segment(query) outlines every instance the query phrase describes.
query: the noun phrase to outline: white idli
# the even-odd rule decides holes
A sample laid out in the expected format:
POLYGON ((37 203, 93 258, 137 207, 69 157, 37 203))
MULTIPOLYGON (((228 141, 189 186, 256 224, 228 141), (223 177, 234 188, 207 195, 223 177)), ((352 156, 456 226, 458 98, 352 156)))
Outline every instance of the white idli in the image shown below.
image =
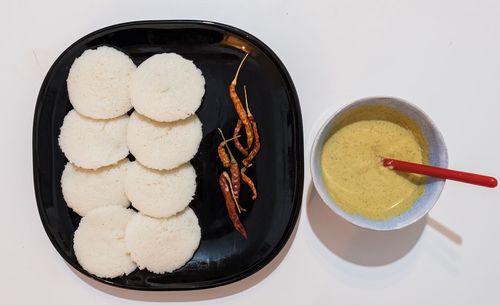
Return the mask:
POLYGON ((143 214, 153 217, 159 218, 171 216, 184 209, 192 200, 196 190, 196 173, 190 162, 170 170, 156 170, 147 168, 143 166, 138 162, 132 162, 127 170, 125 181, 125 191, 127 196, 135 208, 143 214))
POLYGON ((198 247, 201 237, 201 230, 199 226, 197 217, 189 207, 181 212, 168 218, 156 219, 140 214, 136 215, 127 226, 125 237, 127 248, 133 260, 141 270, 145 268, 155 273, 159 273, 171 272, 181 267, 189 261, 198 247))
POLYGON ((94 169, 113 164, 124 158, 128 155, 127 138, 127 126, 129 118, 126 114, 115 119, 103 120, 96 120, 79 115, 75 110, 71 110, 66 116, 60 131, 59 140, 59 144, 66 157, 74 164, 80 167, 88 169, 94 169))
POLYGON ((147 167, 160 170, 174 168, 189 161, 196 153, 202 138, 202 125, 196 114, 186 119, 170 123, 162 122, 157 122, 139 114, 136 111, 131 115, 128 127, 127 136, 128 145, 131 152, 140 163, 147 167))
POLYGON ((129 85, 132 72, 136 69, 135 65, 129 57, 123 53, 111 47, 102 46, 96 49, 91 49, 87 50, 79 57, 75 60, 70 69, 67 81, 67 85, 70 102, 77 111, 83 115, 96 119, 107 119, 121 116, 131 109, 129 85))
POLYGON ((149 58, 141 64, 132 75, 130 83, 130 88, 131 102, 136 111, 154 120, 164 122, 170 122, 186 118, 194 114, 200 105, 205 91, 205 80, 201 72, 192 61, 188 60, 177 54, 173 53, 164 53, 155 55, 149 58))
POLYGON ((62 174, 61 183, 63 196, 68 206, 81 216, 85 215, 90 211, 96 208, 104 206, 113 205, 128 207, 130 203, 125 193, 125 184, 124 182, 127 171, 127 167, 130 163, 127 158, 114 165, 112 165, 93 170, 79 168, 68 161, 62 174))
POLYGON ((108 206, 95 209, 91 211, 81 219, 79 226, 74 235, 74 250, 78 261, 82 267, 90 273, 100 277, 111 278, 128 274, 133 271, 136 267, 127 250, 124 238, 126 227, 136 213, 132 210, 117 206, 108 206))

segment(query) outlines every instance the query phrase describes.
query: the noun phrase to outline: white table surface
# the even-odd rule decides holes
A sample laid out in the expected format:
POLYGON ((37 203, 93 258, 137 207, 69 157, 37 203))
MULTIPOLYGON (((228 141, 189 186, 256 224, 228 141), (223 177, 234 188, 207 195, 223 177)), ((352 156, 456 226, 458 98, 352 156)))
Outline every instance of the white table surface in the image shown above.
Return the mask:
POLYGON ((1 304, 135 304, 152 301, 233 304, 488 304, 500 303, 500 220, 500 191, 449 182, 429 218, 407 229, 390 233, 374 233, 358 229, 335 216, 309 187, 308 149, 319 118, 348 102, 366 96, 389 95, 403 98, 420 106, 434 119, 444 135, 449 151, 450 167, 500 176, 500 1, 400 1, 294 1, 77 1, 3 0, 0 7, 0 100, 3 116, 0 121, 2 168, 0 178, 3 212, 0 217, 1 260, 0 287, 1 304), (148 19, 206 19, 233 25, 254 34, 274 50, 286 65, 294 81, 301 101, 306 149, 305 185, 302 212, 296 233, 283 252, 265 269, 245 280, 223 287, 204 291, 144 293, 111 288, 83 278, 70 269, 50 243, 42 227, 36 207, 32 181, 31 137, 33 112, 38 91, 44 76, 57 56, 72 43, 87 33, 115 23, 148 19))

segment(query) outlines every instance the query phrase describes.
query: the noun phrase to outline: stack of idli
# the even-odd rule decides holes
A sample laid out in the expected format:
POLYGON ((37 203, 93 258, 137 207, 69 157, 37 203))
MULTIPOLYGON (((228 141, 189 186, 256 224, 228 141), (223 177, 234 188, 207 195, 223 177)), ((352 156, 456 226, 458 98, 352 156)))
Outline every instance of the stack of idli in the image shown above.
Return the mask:
POLYGON ((130 86, 131 103, 135 110, 130 117, 127 133, 127 142, 131 152, 136 159, 128 168, 125 180, 125 192, 132 204, 139 212, 127 226, 125 237, 125 241, 133 261, 137 263, 139 269, 147 269, 155 273, 171 272, 187 263, 191 258, 198 247, 201 237, 201 232, 196 214, 188 207, 196 191, 196 173, 190 162, 198 150, 202 137, 202 125, 195 113, 201 104, 204 93, 205 80, 201 72, 192 62, 174 53, 164 53, 152 56, 139 65, 131 77, 130 86))
POLYGON ((197 151, 202 137, 202 125, 195 113, 201 103, 204 92, 205 81, 201 72, 192 62, 174 53, 164 53, 152 56, 143 62, 131 77, 130 88, 131 102, 135 110, 128 125, 127 140, 131 152, 140 163, 149 168, 160 170, 169 170, 177 167, 193 158, 197 151))
POLYGON ((129 151, 127 143, 127 128, 129 120, 127 113, 132 107, 129 86, 131 77, 136 68, 132 60, 124 53, 111 47, 103 46, 98 48, 86 50, 71 66, 67 80, 68 95, 73 108, 65 117, 59 134, 59 146, 69 161, 65 167, 61 180, 62 192, 67 205, 82 217, 90 211, 99 207, 113 205, 128 207, 130 203, 125 194, 124 183, 129 151))
POLYGON ((67 81, 68 95, 73 108, 66 116, 60 130, 59 145, 68 160, 61 178, 62 193, 68 206, 82 217, 74 238, 74 252, 81 266, 90 273, 100 277, 110 278, 128 274, 137 267, 157 273, 171 272, 181 267, 189 261, 198 247, 201 237, 201 231, 196 214, 188 207, 194 196, 196 188, 196 173, 190 162, 198 150, 202 137, 202 125, 195 113, 201 104, 204 93, 205 80, 201 72, 192 62, 174 53, 155 54, 137 67, 127 55, 111 47, 105 46, 85 51, 71 66, 67 81), (129 152, 136 158, 132 163, 127 159, 129 152), (130 116, 126 115, 133 107, 135 111, 130 116), (128 208, 131 203, 138 212, 128 208))

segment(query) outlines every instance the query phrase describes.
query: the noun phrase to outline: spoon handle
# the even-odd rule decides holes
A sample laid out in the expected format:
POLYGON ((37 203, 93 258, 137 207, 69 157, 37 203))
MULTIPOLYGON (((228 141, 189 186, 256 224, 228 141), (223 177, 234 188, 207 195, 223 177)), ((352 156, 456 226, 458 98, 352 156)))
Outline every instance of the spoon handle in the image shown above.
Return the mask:
POLYGON ((399 160, 384 158, 383 161, 383 165, 399 171, 407 172, 425 175, 443 179, 447 179, 493 188, 497 186, 497 180, 493 177, 471 173, 458 171, 437 167, 414 163, 399 160))

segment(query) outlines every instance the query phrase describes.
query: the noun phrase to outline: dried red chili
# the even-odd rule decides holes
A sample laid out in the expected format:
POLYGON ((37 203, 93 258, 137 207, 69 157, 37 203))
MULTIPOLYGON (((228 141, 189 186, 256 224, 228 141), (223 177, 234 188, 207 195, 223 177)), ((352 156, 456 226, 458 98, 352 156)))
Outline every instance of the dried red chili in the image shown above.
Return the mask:
POLYGON ((250 163, 255 157, 259 151, 260 149, 260 139, 256 122, 251 112, 250 111, 248 104, 248 99, 247 95, 246 86, 244 86, 245 96, 246 107, 248 115, 249 123, 251 124, 254 137, 255 140, 254 145, 252 149, 248 155, 242 162, 245 167, 248 167, 250 163))
POLYGON ((225 138, 223 133, 221 129, 219 127, 219 132, 220 132, 226 147, 229 153, 230 159, 229 167, 231 175, 231 180, 230 178, 233 193, 235 198, 235 202, 238 206, 239 204, 239 195, 241 187, 240 172, 238 164, 231 151, 227 143, 228 142, 225 138))
POLYGON ((225 146, 225 142, 223 140, 218 146, 218 155, 222 163, 225 168, 229 167, 230 163, 230 161, 229 157, 225 151, 224 144, 225 146))
POLYGON ((236 210, 237 204, 235 203, 230 191, 230 185, 228 181, 229 177, 227 172, 223 172, 219 178, 219 185, 225 200, 227 210, 231 221, 232 221, 233 225, 238 232, 246 239, 248 238, 246 230, 241 222, 239 218, 236 210))
MULTIPOLYGON (((230 161, 229 157, 224 148, 225 144, 227 147, 226 143, 232 140, 234 140, 238 138, 239 136, 238 134, 238 136, 231 138, 227 140, 223 140, 218 146, 218 155, 224 167, 227 168, 230 166, 230 161)), ((222 133, 222 131, 218 130, 222 133)))
POLYGON ((252 200, 256 200, 257 198, 257 191, 255 186, 253 182, 245 173, 246 169, 251 166, 251 164, 247 167, 243 167, 240 172, 242 180, 249 186, 252 192, 252 200))
POLYGON ((249 155, 247 149, 244 148, 237 137, 239 135, 241 128, 243 125, 241 120, 239 119, 238 118, 237 124, 234 130, 233 136, 235 137, 234 142, 236 148, 245 156, 249 155))
POLYGON ((236 92, 236 88, 237 80, 240 70, 246 58, 248 57, 249 53, 247 53, 241 62, 231 83, 229 87, 229 93, 231 100, 239 118, 242 122, 242 123, 245 128, 247 139, 247 150, 252 146, 253 140, 252 128, 242 104, 236 92))

